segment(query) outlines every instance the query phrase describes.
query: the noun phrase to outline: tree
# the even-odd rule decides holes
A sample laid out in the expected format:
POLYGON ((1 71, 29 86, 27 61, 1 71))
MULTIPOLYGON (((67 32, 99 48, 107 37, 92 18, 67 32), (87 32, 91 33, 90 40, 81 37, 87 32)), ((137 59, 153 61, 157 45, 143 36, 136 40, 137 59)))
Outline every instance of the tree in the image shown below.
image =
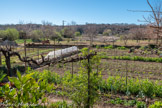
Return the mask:
POLYGON ((31 33, 31 37, 32 41, 36 42, 40 42, 40 38, 44 37, 43 36, 43 32, 39 30, 33 30, 31 33))
POLYGON ((52 40, 57 40, 59 44, 59 41, 62 41, 63 40, 60 32, 54 31, 53 30, 53 35, 49 38, 52 40))
POLYGON ((6 28, 4 35, 5 33, 4 40, 8 39, 7 40, 13 41, 19 38, 19 33, 16 29, 8 28, 7 30, 6 28))
POLYGON ((79 32, 75 32, 75 36, 78 36, 76 37, 81 36, 81 33, 79 32))
POLYGON ((153 28, 154 28, 156 34, 157 34, 156 43, 157 45, 160 38, 161 40, 161 44, 162 42, 162 38, 161 34, 162 30, 162 13, 161 6, 161 2, 158 3, 153 7, 149 1, 150 0, 147 0, 147 2, 149 6, 151 9, 152 14, 147 18, 143 17, 147 23, 148 22, 151 26, 153 28))
POLYGON ((47 39, 49 39, 53 34, 53 30, 54 30, 52 26, 52 23, 47 21, 42 21, 43 26, 42 27, 43 34, 44 40, 47 39))
POLYGON ((121 34, 120 39, 124 41, 124 45, 126 46, 127 45, 127 41, 130 39, 130 35, 122 35, 121 34))
POLYGON ((73 38, 74 33, 73 32, 70 28, 65 27, 65 28, 61 30, 61 33, 62 37, 67 38, 73 38))
POLYGON ((103 33, 103 35, 108 36, 110 36, 112 33, 111 29, 105 29, 103 33))
POLYGON ((6 36, 6 31, 4 30, 0 30, 0 38, 4 39, 6 36))
POLYGON ((129 31, 131 34, 132 35, 131 38, 137 41, 137 43, 141 40, 145 38, 145 36, 144 29, 146 28, 134 28, 129 31))
POLYGON ((88 24, 85 32, 86 32, 86 34, 90 39, 90 47, 94 46, 93 45, 93 38, 98 34, 96 26, 92 24, 88 24))

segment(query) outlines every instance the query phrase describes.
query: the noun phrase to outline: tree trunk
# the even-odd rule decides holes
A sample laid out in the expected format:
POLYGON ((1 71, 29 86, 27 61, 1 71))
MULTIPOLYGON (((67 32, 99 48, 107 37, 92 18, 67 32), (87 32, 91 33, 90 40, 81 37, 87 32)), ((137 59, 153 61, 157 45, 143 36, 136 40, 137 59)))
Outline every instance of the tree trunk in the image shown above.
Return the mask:
POLYGON ((7 70, 7 75, 10 76, 11 76, 11 67, 10 58, 11 57, 7 56, 5 62, 6 62, 7 70))

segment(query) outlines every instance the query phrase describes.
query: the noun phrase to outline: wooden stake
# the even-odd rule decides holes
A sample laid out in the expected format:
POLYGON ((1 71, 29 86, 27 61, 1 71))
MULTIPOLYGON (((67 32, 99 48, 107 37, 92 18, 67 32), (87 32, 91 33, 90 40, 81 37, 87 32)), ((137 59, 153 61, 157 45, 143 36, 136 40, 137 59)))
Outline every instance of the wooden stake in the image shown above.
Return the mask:
MULTIPOLYGON (((25 57, 26 59, 26 39, 24 39, 24 45, 25 57)), ((25 61, 25 72, 26 74, 27 67, 27 63, 25 61)))

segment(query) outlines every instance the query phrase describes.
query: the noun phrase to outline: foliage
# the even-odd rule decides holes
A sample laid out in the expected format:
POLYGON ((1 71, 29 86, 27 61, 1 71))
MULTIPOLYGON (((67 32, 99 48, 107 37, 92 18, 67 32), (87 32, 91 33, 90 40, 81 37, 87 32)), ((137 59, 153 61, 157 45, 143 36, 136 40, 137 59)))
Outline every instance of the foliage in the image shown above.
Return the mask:
POLYGON ((33 73, 28 74, 21 76, 21 75, 18 71, 17 74, 18 78, 14 77, 8 77, 9 81, 14 85, 15 85, 16 88, 11 88, 9 84, 7 83, 5 86, 1 87, 1 94, 3 94, 3 97, 5 100, 4 104, 13 105, 15 107, 28 107, 25 105, 33 105, 33 104, 37 106, 39 103, 37 102, 41 100, 42 103, 46 102, 45 93, 46 92, 51 92, 53 85, 49 85, 46 80, 40 79, 39 79, 37 83, 36 80, 33 78, 32 77, 33 73))
POLYGON ((124 50, 128 49, 127 48, 123 46, 119 47, 117 47, 117 49, 124 50))
POLYGON ((104 36, 110 36, 112 33, 111 29, 105 29, 103 33, 104 36))
POLYGON ((75 36, 78 36, 76 37, 81 36, 81 33, 79 32, 75 32, 75 36))
POLYGON ((67 38, 72 38, 73 37, 73 33, 71 29, 70 31, 70 28, 65 27, 65 28, 61 30, 61 33, 62 37, 67 38))
POLYGON ((121 105, 134 107, 135 106, 138 108, 146 108, 146 103, 142 101, 132 100, 122 100, 121 98, 117 98, 115 99, 111 99, 111 100, 106 102, 106 103, 117 104, 121 104, 121 105))
POLYGON ((152 96, 158 97, 162 97, 162 88, 161 90, 162 85, 157 82, 153 82, 146 79, 144 80, 134 79, 132 78, 128 80, 128 84, 126 87, 126 78, 122 78, 119 76, 115 76, 117 77, 110 77, 106 80, 103 80, 101 85, 100 86, 100 91, 104 93, 109 92, 121 93, 125 93, 125 94, 129 91, 131 95, 136 95, 136 96, 140 94, 141 93, 145 96, 150 97, 154 97, 152 96))
POLYGON ((104 49, 113 49, 115 48, 111 45, 107 46, 105 46, 104 49))
POLYGON ((5 29, 7 30, 0 30, 0 37, 4 39, 2 40, 8 40, 13 41, 19 38, 19 33, 16 29, 10 28, 5 29))
POLYGON ((50 37, 52 40, 55 40, 55 38, 58 42, 63 40, 60 32, 58 32, 54 31, 53 35, 50 37))
MULTIPOLYGON (((24 39, 18 39, 14 41, 18 44, 20 44, 24 43, 24 39)), ((32 42, 32 39, 26 39, 26 43, 28 43, 32 42)))
POLYGON ((141 101, 139 101, 136 103, 136 107, 139 108, 147 108, 146 105, 146 103, 141 101))
POLYGON ((161 108, 162 106, 162 101, 155 101, 154 104, 150 105, 149 108, 161 108))
POLYGON ((31 33, 31 37, 29 38, 31 38, 33 42, 40 42, 40 38, 44 37, 43 36, 43 32, 39 30, 33 30, 31 33))
POLYGON ((32 77, 36 80, 43 79, 47 81, 48 83, 52 83, 59 84, 61 83, 61 78, 57 73, 46 70, 43 70, 43 72, 36 71, 30 70, 29 69, 29 73, 33 73, 32 77))
POLYGON ((68 103, 66 101, 60 102, 61 101, 50 104, 50 106, 48 107, 53 108, 73 108, 72 105, 68 105, 68 103))
MULTIPOLYGON (((95 56, 90 59, 90 63, 87 62, 87 60, 83 60, 81 63, 81 67, 79 72, 77 73, 79 74, 75 74, 72 76, 68 71, 63 78, 63 85, 64 89, 68 91, 68 95, 72 101, 73 101, 77 108, 78 107, 86 107, 88 103, 87 102, 88 98, 89 98, 88 94, 88 90, 90 90, 90 106, 94 106, 93 105, 96 101, 98 98, 99 94, 98 90, 98 86, 100 85, 101 78, 101 74, 96 72, 97 71, 93 71, 92 68, 94 64, 98 64, 99 62, 99 58, 96 56, 95 56), (87 65, 90 65, 90 88, 88 88, 88 72, 87 65)), ((85 57, 88 53, 93 51, 89 51, 88 48, 83 48, 85 49, 82 49, 83 54, 85 57)))
POLYGON ((129 60, 138 61, 151 62, 155 62, 162 63, 162 58, 154 57, 149 57, 135 56, 134 57, 128 56, 110 56, 112 57, 108 56, 102 56, 102 58, 108 58, 120 60, 129 60))
POLYGON ((101 47, 98 45, 95 47, 98 49, 101 47))
POLYGON ((2 39, 6 37, 6 31, 4 30, 0 30, 0 38, 2 38, 2 39))
POLYGON ((0 71, 0 81, 1 83, 6 76, 7 75, 2 72, 4 71, 0 71))

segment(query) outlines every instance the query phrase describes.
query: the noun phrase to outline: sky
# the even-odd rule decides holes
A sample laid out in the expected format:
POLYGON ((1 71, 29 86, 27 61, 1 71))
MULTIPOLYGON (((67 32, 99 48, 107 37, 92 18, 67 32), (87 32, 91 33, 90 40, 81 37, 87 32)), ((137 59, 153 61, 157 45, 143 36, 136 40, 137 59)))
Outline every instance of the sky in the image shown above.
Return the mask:
MULTIPOLYGON (((143 16, 147 17, 149 13, 137 12, 131 12, 127 10, 150 10, 150 8, 147 3, 146 0, 0 0, 0 24, 18 24, 20 21, 26 23, 30 23, 30 22, 34 23, 41 24, 42 21, 47 21, 51 22, 56 25, 61 25, 63 20, 66 20, 65 25, 67 25, 74 21, 78 24, 92 23, 101 24, 123 23, 134 24, 142 24, 144 23, 137 21, 139 20, 143 20, 143 16)), ((150 0, 151 3, 154 0, 150 0)))

